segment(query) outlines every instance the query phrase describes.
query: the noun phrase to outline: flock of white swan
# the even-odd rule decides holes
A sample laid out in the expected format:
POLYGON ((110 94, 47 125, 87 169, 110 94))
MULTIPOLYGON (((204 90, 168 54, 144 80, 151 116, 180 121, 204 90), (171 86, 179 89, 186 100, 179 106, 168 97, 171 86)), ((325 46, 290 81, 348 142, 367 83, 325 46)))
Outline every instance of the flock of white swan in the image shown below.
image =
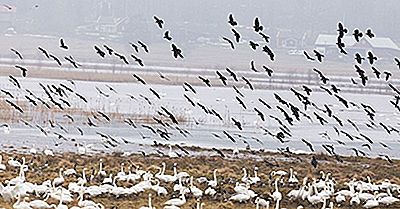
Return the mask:
POLYGON ((163 162, 156 166, 158 173, 148 171, 152 169, 143 170, 136 166, 136 168, 128 167, 122 162, 118 173, 113 173, 104 169, 104 163, 101 159, 95 172, 90 172, 85 168, 79 171, 74 168, 60 168, 58 177, 49 179, 39 184, 29 182, 25 175, 31 169, 24 157, 19 161, 10 157, 6 164, 0 162, 0 171, 5 172, 9 170, 19 171, 17 176, 11 179, 4 180, 0 186, 0 194, 4 201, 11 203, 14 209, 44 209, 48 208, 65 209, 96 209, 105 208, 103 204, 89 199, 102 195, 111 198, 116 198, 145 193, 149 202, 145 205, 133 205, 129 208, 150 209, 155 209, 152 199, 159 197, 165 198, 172 194, 176 194, 174 198, 168 200, 161 205, 165 209, 189 208, 187 198, 194 198, 197 202, 197 209, 204 208, 213 208, 212 201, 208 201, 210 205, 203 204, 202 200, 211 200, 217 196, 224 196, 221 201, 231 202, 239 208, 244 208, 244 203, 253 204, 257 209, 274 207, 276 209, 285 207, 281 204, 283 197, 298 204, 297 209, 309 207, 327 209, 348 205, 355 207, 371 208, 383 205, 387 206, 399 203, 400 185, 395 184, 386 179, 378 183, 372 182, 370 178, 366 181, 352 179, 343 185, 338 185, 330 173, 325 174, 321 171, 321 176, 314 178, 305 177, 299 182, 296 171, 291 168, 289 171, 279 170, 272 171, 267 179, 261 179, 258 168, 254 167, 254 175, 243 168, 243 178, 227 180, 215 169, 211 178, 203 176, 194 177, 190 173, 183 171, 178 171, 175 163, 172 170, 167 169, 167 164, 163 162), (268 196, 259 195, 251 188, 256 186, 266 189, 268 196), (53 201, 59 204, 48 204, 49 199, 53 201), (288 192, 283 195, 282 186, 288 192), (271 190, 268 184, 274 185, 271 190), (230 190, 224 188, 234 188, 230 190))

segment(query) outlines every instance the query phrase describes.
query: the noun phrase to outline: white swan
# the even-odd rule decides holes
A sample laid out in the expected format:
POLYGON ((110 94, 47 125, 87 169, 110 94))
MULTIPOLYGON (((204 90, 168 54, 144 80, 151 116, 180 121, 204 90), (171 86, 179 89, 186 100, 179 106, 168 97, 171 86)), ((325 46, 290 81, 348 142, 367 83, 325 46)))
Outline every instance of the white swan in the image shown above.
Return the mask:
POLYGON ((282 199, 282 195, 278 188, 278 180, 275 180, 275 191, 271 194, 273 195, 271 195, 274 201, 280 200, 279 201, 282 199))
POLYGON ((169 200, 164 203, 164 205, 182 206, 183 205, 186 203, 186 199, 184 193, 183 195, 182 193, 180 198, 174 198, 169 200))
POLYGON ((106 171, 103 170, 103 161, 101 158, 99 161, 99 172, 98 170, 97 175, 103 177, 107 176, 106 171))
POLYGON ((190 187, 189 187, 191 192, 193 195, 194 196, 197 198, 202 196, 203 195, 203 191, 201 190, 197 187, 193 185, 193 176, 191 176, 190 179, 190 187))
POLYGON ((2 163, 2 155, 0 155, 0 172, 2 172, 6 170, 6 165, 2 163))
POLYGON ((229 200, 239 202, 241 203, 250 199, 251 198, 249 194, 245 193, 238 193, 240 194, 235 194, 235 195, 229 198, 229 200))
POLYGON ((63 168, 60 168, 59 171, 59 176, 54 179, 53 182, 53 186, 56 187, 63 184, 64 182, 63 172, 63 168))
POLYGON ((290 173, 288 181, 289 184, 297 184, 299 182, 294 173, 292 168, 290 168, 290 173))
POLYGON ((249 180, 251 184, 255 184, 259 182, 260 181, 262 180, 258 177, 257 171, 258 173, 258 167, 255 167, 254 170, 254 177, 249 177, 249 180))
POLYGON ((216 173, 217 173, 217 169, 214 169, 213 174, 213 180, 208 181, 208 186, 215 188, 218 184, 216 173))
POLYGON ((169 149, 168 156, 171 158, 176 158, 179 156, 174 152, 172 150, 172 145, 169 145, 169 149))

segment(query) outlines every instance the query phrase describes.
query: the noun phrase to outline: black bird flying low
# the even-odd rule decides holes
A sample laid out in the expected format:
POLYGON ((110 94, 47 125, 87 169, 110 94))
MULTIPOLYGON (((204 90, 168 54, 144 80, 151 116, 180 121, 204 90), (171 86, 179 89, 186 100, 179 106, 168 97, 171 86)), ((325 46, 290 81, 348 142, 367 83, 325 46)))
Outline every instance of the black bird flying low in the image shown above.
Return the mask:
POLYGON ((240 32, 238 32, 234 29, 232 27, 231 31, 232 31, 235 38, 235 40, 238 44, 239 43, 241 36, 239 33, 240 32))
POLYGON ((23 58, 23 57, 20 52, 19 53, 16 49, 12 48, 10 50, 15 53, 18 57, 18 58, 22 60, 23 58))
POLYGON ((255 32, 259 32, 263 30, 263 27, 260 22, 258 17, 255 17, 254 22, 253 28, 255 32))
POLYGON ((63 38, 60 38, 59 43, 60 41, 60 46, 59 47, 65 50, 68 50, 69 47, 66 45, 63 38))
POLYGON ((139 40, 137 41, 138 43, 143 49, 146 53, 149 53, 149 50, 146 44, 139 40))
POLYGON ((27 71, 29 71, 25 68, 21 66, 17 65, 15 65, 16 68, 20 70, 21 70, 21 75, 24 77, 28 76, 27 75, 27 71))
POLYGON ((179 57, 183 59, 184 57, 182 54, 182 50, 179 48, 173 43, 171 45, 172 50, 171 48, 172 53, 173 51, 173 56, 175 59, 179 57))
POLYGON ((164 32, 163 38, 169 41, 173 40, 171 39, 173 38, 169 35, 169 31, 168 30, 164 32))

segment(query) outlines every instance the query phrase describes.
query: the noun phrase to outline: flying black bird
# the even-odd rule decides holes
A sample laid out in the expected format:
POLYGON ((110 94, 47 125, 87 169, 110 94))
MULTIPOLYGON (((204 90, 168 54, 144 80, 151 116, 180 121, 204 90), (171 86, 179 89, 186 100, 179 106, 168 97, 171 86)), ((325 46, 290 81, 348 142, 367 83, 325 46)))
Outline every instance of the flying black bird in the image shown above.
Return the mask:
POLYGON ((7 99, 6 98, 6 102, 21 113, 25 113, 24 112, 21 107, 20 107, 14 103, 7 99))
POLYGON ((400 60, 396 57, 395 56, 394 60, 399 69, 400 69, 400 60))
POLYGON ((238 97, 237 96, 235 97, 236 99, 239 103, 244 109, 248 109, 247 108, 244 102, 242 101, 244 100, 242 100, 238 97))
POLYGON ((22 60, 23 58, 23 57, 20 52, 19 53, 16 49, 12 48, 10 50, 15 53, 18 57, 18 58, 22 60))
POLYGON ((56 61, 59 66, 63 65, 62 64, 58 57, 54 56, 56 55, 50 54, 49 57, 55 61, 56 61))
POLYGON ((211 87, 210 80, 201 76, 198 76, 199 79, 209 87, 211 87))
POLYGON ((230 13, 228 17, 228 22, 232 27, 236 27, 234 26, 238 25, 237 21, 235 21, 235 20, 232 13, 230 13))
POLYGON ((264 65, 262 67, 264 68, 270 78, 272 76, 273 70, 270 68, 264 65))
POLYGON ((163 38, 169 41, 173 40, 171 39, 173 38, 169 35, 169 31, 168 30, 164 32, 164 34, 163 38))
POLYGON ((105 44, 103 44, 103 46, 107 51, 109 55, 112 55, 114 51, 114 50, 105 44))
POLYGON ((315 57, 316 56, 318 61, 321 62, 322 62, 322 58, 325 56, 319 52, 320 51, 314 50, 312 51, 315 53, 315 57))
POLYGON ((161 30, 163 27, 164 21, 158 17, 154 15, 153 17, 155 21, 155 22, 161 30))
POLYGON ((242 97, 244 98, 244 97, 243 93, 239 91, 239 89, 235 86, 234 85, 232 86, 236 93, 242 97))
POLYGON ((371 39, 375 37, 375 36, 372 31, 372 29, 368 28, 365 33, 365 35, 367 35, 370 39, 371 37, 371 39))
POLYGON ((254 90, 254 87, 253 86, 248 79, 243 76, 241 77, 245 82, 247 86, 248 84, 248 87, 252 90, 254 90))
POLYGON ((114 52, 114 55, 118 57, 120 59, 126 64, 130 64, 129 63, 125 56, 116 52, 114 52))
POLYGON ((378 58, 376 56, 375 57, 371 51, 368 51, 368 57, 367 57, 369 61, 369 62, 372 66, 374 63, 374 61, 378 60, 378 58))
POLYGON ((196 105, 191 98, 189 98, 185 93, 184 96, 193 107, 197 106, 196 105))
POLYGON ((318 162, 316 158, 314 157, 316 156, 312 156, 311 165, 315 168, 317 168, 318 164, 318 162))
POLYGON ((243 130, 242 127, 241 123, 239 121, 232 117, 233 118, 231 118, 234 124, 239 130, 243 130))
POLYGON ((105 56, 105 52, 100 49, 97 45, 94 45, 94 49, 95 49, 97 54, 101 57, 104 58, 105 56))
POLYGON ((21 88, 20 84, 16 78, 11 75, 9 75, 9 81, 12 83, 14 83, 12 84, 19 88, 21 88))
POLYGON ((10 92, 3 89, 1 89, 1 93, 2 92, 6 95, 13 99, 15 98, 10 92))
POLYGON ((227 41, 230 45, 231 49, 234 50, 235 48, 234 43, 229 39, 225 37, 222 37, 223 40, 227 41))
POLYGON ((334 93, 338 93, 342 90, 338 88, 336 88, 338 87, 333 84, 331 84, 331 89, 334 93))
POLYGON ((62 39, 61 37, 59 41, 60 43, 60 48, 65 49, 63 50, 68 50, 68 46, 66 45, 65 45, 63 37, 62 39))
POLYGON ((80 94, 76 93, 75 94, 76 96, 86 103, 88 103, 88 100, 80 94))
POLYGON ((340 51, 340 53, 347 55, 347 52, 345 50, 345 45, 342 41, 341 39, 338 39, 336 44, 338 48, 340 51))
POLYGON ((253 27, 255 32, 259 32, 263 30, 263 27, 260 22, 258 17, 255 17, 254 22, 254 23, 253 27))
POLYGON ((139 63, 137 64, 143 67, 144 65, 142 59, 141 59, 138 57, 132 54, 131 53, 131 57, 136 61, 134 62, 139 63))
POLYGON ((392 161, 391 158, 387 155, 383 155, 381 153, 379 156, 387 158, 386 159, 389 163, 393 163, 393 159, 392 161))
POLYGON ((354 58, 358 64, 362 64, 362 61, 366 59, 363 57, 358 53, 356 53, 355 56, 355 58, 354 58))
POLYGON ((226 80, 227 82, 227 78, 218 71, 216 71, 217 76, 218 74, 218 79, 220 79, 224 86, 225 85, 226 86, 227 85, 226 80))
POLYGON ((275 54, 273 52, 267 45, 264 45, 263 48, 263 52, 267 53, 267 54, 272 62, 273 61, 274 61, 275 54))
POLYGON ((254 60, 251 60, 250 65, 250 69, 255 72, 258 72, 256 68, 255 69, 254 60))
POLYGON ((131 42, 129 42, 130 46, 137 52, 135 53, 139 53, 139 49, 137 45, 131 42))
POLYGON ((355 39, 358 43, 363 36, 363 33, 359 31, 360 30, 356 28, 353 32, 354 39, 355 39))
POLYGON ((160 95, 153 89, 151 88, 148 89, 159 99, 161 99, 160 95))
POLYGON ((232 28, 231 31, 232 31, 235 38, 235 40, 238 44, 239 43, 241 36, 236 30, 232 28))
POLYGON ((221 158, 225 158, 225 156, 222 151, 215 148, 212 148, 213 151, 217 152, 220 156, 221 158))
POLYGON ((266 43, 270 43, 269 42, 270 37, 265 34, 261 32, 259 32, 259 35, 264 39, 266 43))
POLYGON ((48 58, 49 58, 49 55, 47 51, 41 47, 39 45, 38 49, 48 58))
POLYGON ((308 87, 304 85, 302 86, 304 91, 305 91, 307 95, 310 95, 312 91, 313 90, 308 87))
POLYGON ((21 66, 17 65, 15 65, 16 68, 21 70, 21 75, 24 77, 26 77, 27 73, 27 69, 21 66))
POLYGON ((328 80, 330 79, 325 76, 324 75, 322 72, 315 68, 314 67, 313 71, 318 73, 320 77, 320 80, 325 84, 328 82, 326 81, 330 81, 328 80))
POLYGON ((340 95, 335 94, 335 97, 347 108, 349 108, 348 101, 344 99, 345 98, 338 96, 340 95))
POLYGON ((182 50, 177 47, 173 42, 171 45, 172 50, 171 50, 173 53, 173 55, 175 59, 179 57, 178 56, 183 59, 184 57, 182 54, 182 50))
POLYGON ((255 107, 253 108, 256 113, 257 111, 257 114, 263 122, 264 120, 265 122, 265 117, 263 113, 255 107))
POLYGON ((309 60, 313 61, 316 59, 311 57, 310 56, 307 52, 308 51, 303 51, 304 56, 309 60))
POLYGON ((147 45, 142 42, 139 40, 137 41, 139 45, 143 48, 146 53, 150 53, 149 52, 147 45))
POLYGON ((133 74, 133 77, 137 79, 137 81, 145 85, 146 85, 146 83, 142 78, 135 74, 133 74))
POLYGON ((185 86, 187 86, 190 90, 191 91, 195 94, 196 94, 196 93, 195 89, 189 84, 190 83, 184 82, 183 87, 185 91, 190 91, 186 89, 185 86))
POLYGON ((315 117, 316 115, 317 120, 319 120, 320 124, 323 125, 326 123, 328 123, 328 121, 327 121, 321 116, 315 112, 314 113, 315 117))
POLYGON ((315 151, 311 143, 302 138, 301 141, 302 139, 302 143, 303 142, 308 146, 312 153, 313 152, 315 151))
POLYGON ((223 132, 228 138, 229 139, 234 143, 236 143, 236 141, 229 133, 224 130, 223 132))
POLYGON ((81 65, 77 63, 71 55, 68 57, 64 57, 64 59, 68 61, 76 68, 77 68, 81 65))
POLYGON ((231 69, 227 68, 226 69, 226 70, 230 75, 236 82, 238 81, 237 76, 231 69))
POLYGON ((337 37, 341 38, 345 37, 344 36, 348 31, 348 29, 344 27, 342 23, 340 22, 338 22, 338 27, 337 32, 338 30, 339 36, 337 37))
POLYGON ((392 73, 388 71, 386 71, 382 73, 385 75, 385 80, 388 81, 392 75, 392 73))
POLYGON ((259 45, 259 44, 250 40, 249 43, 250 47, 254 50, 256 50, 259 45))

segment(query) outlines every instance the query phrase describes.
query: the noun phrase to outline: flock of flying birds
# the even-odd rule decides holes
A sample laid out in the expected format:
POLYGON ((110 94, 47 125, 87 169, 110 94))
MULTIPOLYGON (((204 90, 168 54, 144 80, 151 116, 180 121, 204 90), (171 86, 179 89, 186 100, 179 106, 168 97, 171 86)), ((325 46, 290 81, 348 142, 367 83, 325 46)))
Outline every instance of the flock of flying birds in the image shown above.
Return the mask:
MULTIPOLYGON (((367 156, 365 149, 370 150, 375 141, 361 131, 360 125, 349 119, 341 118, 331 109, 329 104, 324 104, 322 108, 312 101, 310 97, 314 90, 304 84, 301 89, 291 88, 290 90, 300 102, 300 106, 286 100, 275 92, 274 97, 278 105, 274 107, 264 99, 260 97, 257 101, 269 110, 276 108, 279 115, 269 115, 279 126, 279 130, 274 132, 265 128, 261 128, 264 134, 278 140, 284 145, 292 136, 290 127, 294 126, 297 121, 303 120, 316 121, 323 126, 330 123, 337 134, 346 136, 350 141, 359 140, 366 142, 359 148, 351 148, 357 156, 367 156), (351 125, 357 133, 353 134, 340 127, 351 125)), ((49 109, 56 108, 62 111, 72 107, 70 100, 72 96, 88 104, 87 98, 71 87, 75 85, 74 80, 68 80, 69 83, 64 83, 48 85, 40 84, 45 96, 41 97, 36 95, 28 89, 23 89, 17 77, 9 75, 9 82, 15 86, 17 90, 24 93, 24 97, 29 105, 36 106, 43 106, 49 109)), ((365 125, 371 129, 383 129, 390 135, 395 133, 400 134, 400 130, 394 126, 375 120, 377 110, 370 105, 362 103, 358 104, 343 97, 340 93, 340 89, 332 83, 327 75, 315 67, 313 71, 319 76, 321 83, 320 88, 330 96, 336 98, 344 108, 356 107, 363 110, 369 120, 365 125)), ((255 91, 252 81, 227 67, 224 71, 216 69, 215 75, 224 87, 232 87, 236 93, 235 99, 244 110, 253 111, 255 116, 264 122, 268 116, 262 108, 250 107, 246 103, 245 96, 239 87, 246 87, 255 91)), ((184 128, 175 113, 162 105, 155 115, 153 124, 141 124, 141 126, 163 139, 168 140, 173 135, 172 130, 177 131, 184 136, 190 135, 189 131, 184 128)), ((369 77, 360 64, 366 59, 377 79, 381 79, 381 72, 373 65, 380 59, 369 50, 365 58, 358 53, 354 54, 356 63, 354 66, 359 79, 351 78, 351 82, 355 85, 359 82, 365 87, 368 83, 369 77)), ((275 54, 269 45, 270 37, 263 32, 264 28, 259 18, 255 17, 253 27, 254 33, 258 34, 265 44, 261 46, 261 41, 248 40, 250 48, 255 51, 260 47, 272 63, 275 59, 275 54)), ((183 87, 186 92, 183 96, 188 103, 195 108, 200 108, 207 115, 214 116, 224 122, 222 115, 213 108, 194 100, 189 94, 196 95, 196 88, 188 82, 184 82, 183 87)), ((222 40, 230 44, 231 49, 235 51, 235 46, 243 41, 238 28, 238 23, 233 14, 229 14, 228 21, 233 37, 222 36, 222 40)), ((101 58, 108 56, 116 56, 124 63, 128 65, 132 62, 127 55, 118 52, 108 45, 93 45, 94 52, 101 58)), ((64 56, 64 61, 39 45, 38 50, 42 52, 44 57, 55 62, 60 66, 70 63, 75 69, 83 66, 71 55, 64 56)), ((101 122, 111 123, 111 117, 104 112, 98 111, 85 119, 84 125, 95 128, 101 122)), ((144 67, 145 63, 139 56, 140 51, 150 53, 149 47, 140 40, 135 43, 130 43, 134 52, 130 56, 137 65, 144 67)), ((123 138, 119 139, 108 134, 97 132, 100 137, 105 148, 110 149, 124 143, 133 143, 123 138)), ((184 59, 183 52, 174 42, 169 30, 162 32, 162 38, 170 44, 173 58, 178 59, 184 59)), ((262 140, 255 137, 247 137, 241 134, 233 134, 223 129, 222 134, 212 133, 214 137, 221 138, 225 137, 235 143, 240 140, 248 144, 245 139, 251 138, 262 144, 262 140)), ((339 22, 337 32, 337 46, 340 53, 347 55, 346 46, 342 39, 349 31, 344 25, 339 22)), ((388 81, 392 73, 385 70, 384 75, 388 85, 394 92, 393 99, 389 101, 395 109, 399 110, 400 91, 388 81)), ((5 102, 22 115, 25 110, 15 102, 16 96, 5 89, 1 89, 1 93, 5 96, 5 102)), ((51 131, 37 124, 33 125, 29 122, 21 119, 26 126, 37 128, 46 135, 53 133, 60 139, 75 141, 55 131, 51 131)), ((264 73, 271 77, 275 71, 269 67, 263 64, 263 70, 257 70, 254 60, 250 60, 250 70, 259 73, 264 73)), ((323 62, 325 55, 317 50, 313 50, 314 57, 304 50, 304 54, 307 60, 323 62)), ((365 35, 372 40, 375 36, 370 28, 363 34, 359 29, 355 29, 353 35, 357 42, 365 35)), ((331 155, 340 161, 340 157, 335 151, 335 145, 324 144, 323 148, 331 155)), ((246 128, 239 119, 231 117, 230 121, 240 132, 246 128)), ((49 121, 51 129, 60 129, 67 134, 68 132, 59 121, 49 121)), ((212 80, 199 74, 198 78, 205 86, 212 88, 212 80)), ((16 69, 20 70, 22 77, 28 77, 29 69, 21 65, 15 65, 16 69)), ((154 21, 160 30, 164 30, 164 20, 154 15, 154 21)), ((58 47, 67 52, 69 48, 64 39, 60 38, 58 47)), ((134 72, 133 79, 144 85, 148 85, 146 81, 134 72)), ((300 139, 312 152, 316 151, 313 144, 305 139, 300 139)), ((158 92, 149 86, 149 90, 156 99, 162 99, 158 92)), ((135 128, 137 124, 132 119, 126 118, 125 123, 135 128)), ((65 113, 64 117, 72 123, 76 122, 74 116, 65 113)), ((20 59, 24 59, 20 52, 13 48, 10 50, 20 59)), ((96 88, 99 93, 105 97, 110 95, 100 89, 96 88)), ((119 93, 110 85, 106 85, 110 92, 119 93)), ((213 148, 216 153, 224 157, 223 151, 213 148)), ((83 128, 75 127, 81 135, 85 134, 83 128)), ((161 79, 171 80, 163 74, 159 73, 161 79)), ((317 166, 317 159, 313 156, 312 165, 317 166)), ((281 152, 291 153, 289 146, 281 152)), ((394 58, 396 64, 400 67, 400 59, 394 58)), ((346 145, 344 141, 336 140, 339 145, 346 145)), ((176 145, 182 152, 189 153, 182 147, 176 145)), ((382 142, 378 143, 385 148, 391 148, 382 142)), ((389 155, 381 155, 391 162, 389 155)), ((142 96, 151 105, 149 97, 142 96)), ((9 124, 3 124, 3 128, 9 128, 9 124)))

